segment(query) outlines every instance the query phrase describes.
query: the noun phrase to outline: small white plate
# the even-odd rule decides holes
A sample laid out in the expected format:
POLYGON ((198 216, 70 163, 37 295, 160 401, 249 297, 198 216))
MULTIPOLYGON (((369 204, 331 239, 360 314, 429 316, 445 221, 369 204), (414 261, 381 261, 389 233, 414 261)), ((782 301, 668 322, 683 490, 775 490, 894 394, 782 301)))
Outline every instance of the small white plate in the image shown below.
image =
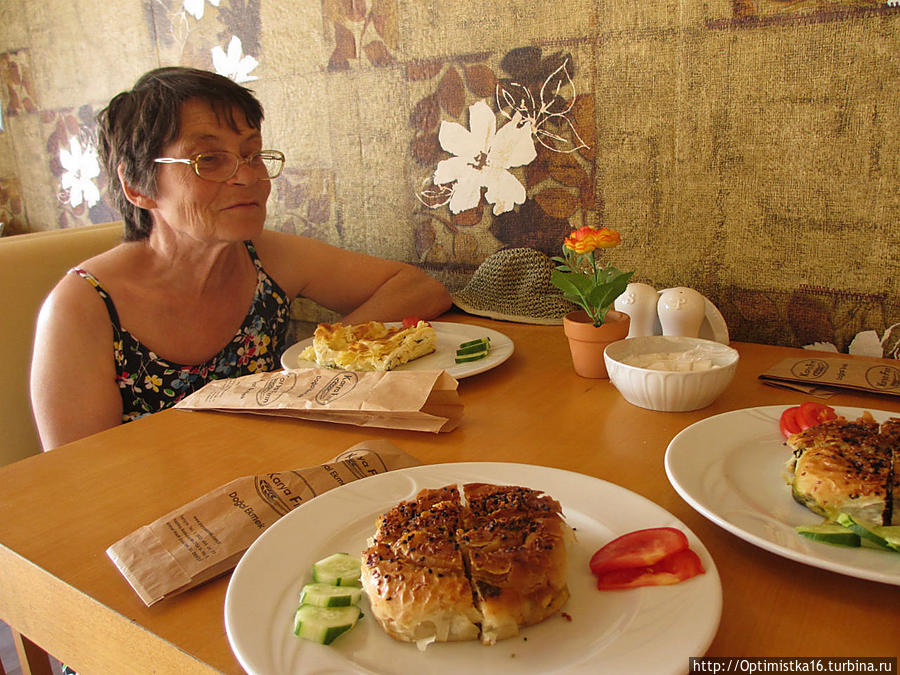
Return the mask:
MULTIPOLYGON (((480 326, 448 322, 431 321, 436 333, 437 341, 435 352, 398 367, 397 370, 444 370, 455 378, 459 379, 482 373, 504 363, 512 354, 515 348, 512 340, 500 332, 480 326), (477 361, 455 364, 456 350, 460 343, 486 336, 491 339, 491 349, 486 357, 477 361)), ((310 337, 293 345, 283 352, 281 359, 282 367, 286 369, 309 368, 318 367, 314 362, 300 359, 301 352, 312 343, 314 338, 310 337)), ((397 327, 400 323, 387 323, 388 327, 397 327)))
POLYGON ((495 675, 543 673, 611 673, 648 674, 684 673, 689 657, 703 655, 715 636, 721 616, 722 594, 718 572, 708 550, 684 524, 653 502, 619 486, 586 475, 535 465, 477 462, 423 466, 394 471, 359 480, 330 491, 298 507, 271 526, 249 548, 232 575, 224 602, 227 637, 240 664, 251 675, 286 675, 300 673, 412 673, 431 675, 483 672, 495 675), (400 501, 411 498, 422 488, 478 481, 520 485, 547 492, 561 502, 566 520, 576 529, 577 540, 570 548, 569 585, 571 596, 562 613, 522 630, 521 634, 488 647, 477 641, 433 644, 421 653, 414 644, 395 641, 378 626, 364 597, 361 606, 365 616, 356 627, 326 647, 293 636, 292 621, 301 587, 310 580, 311 563, 337 551, 360 553, 374 530, 376 516, 400 501), (600 592, 587 564, 593 552, 616 536, 637 529, 670 525, 684 531, 707 572, 677 585, 600 592))
MULTIPOLYGON (((666 472, 673 487, 694 509, 721 527, 754 545, 792 560, 851 576, 900 586, 900 554, 864 548, 847 548, 817 542, 798 536, 795 526, 819 524, 823 518, 795 502, 782 476, 791 451, 784 443, 778 424, 781 414, 788 406, 766 406, 722 413, 697 422, 676 435, 667 448, 665 459, 666 472)), ((862 415, 863 409, 838 407, 836 411, 850 420, 862 415)), ((869 410, 876 420, 882 421, 899 413, 869 410)))

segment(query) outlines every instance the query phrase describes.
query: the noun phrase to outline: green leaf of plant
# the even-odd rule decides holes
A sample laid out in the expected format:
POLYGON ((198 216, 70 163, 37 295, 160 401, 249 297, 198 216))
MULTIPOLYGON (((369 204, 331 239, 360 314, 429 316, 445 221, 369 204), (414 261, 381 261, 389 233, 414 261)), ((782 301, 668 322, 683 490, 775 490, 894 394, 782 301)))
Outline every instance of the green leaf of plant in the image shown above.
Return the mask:
POLYGON ((550 279, 551 283, 559 288, 566 294, 577 294, 579 290, 578 286, 574 283, 575 275, 568 274, 557 270, 552 270, 550 279))
POLYGON ((551 283, 562 291, 565 297, 576 304, 586 309, 586 298, 580 287, 573 281, 580 278, 575 275, 568 274, 553 270, 550 279, 551 283))
POLYGON ((606 308, 612 305, 617 297, 623 293, 633 273, 633 271, 628 273, 620 273, 602 286, 598 286, 592 290, 588 297, 592 305, 599 308, 606 308))

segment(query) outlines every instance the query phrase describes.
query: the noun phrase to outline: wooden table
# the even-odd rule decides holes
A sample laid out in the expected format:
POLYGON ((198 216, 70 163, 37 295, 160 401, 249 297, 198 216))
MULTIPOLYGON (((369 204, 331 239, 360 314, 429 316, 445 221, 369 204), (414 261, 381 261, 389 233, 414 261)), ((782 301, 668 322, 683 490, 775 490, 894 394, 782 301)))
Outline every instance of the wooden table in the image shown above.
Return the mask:
MULTIPOLYGON (((125 535, 235 477, 321 464, 362 439, 384 438, 426 463, 482 460, 530 463, 571 470, 606 479, 649 498, 686 523, 710 550, 722 578, 724 603, 720 629, 709 650, 709 656, 897 656, 900 619, 900 589, 799 564, 746 543, 695 512, 670 486, 663 467, 664 452, 675 434, 694 422, 720 412, 761 405, 798 403, 809 397, 764 385, 756 376, 783 358, 803 351, 745 343, 734 344, 741 356, 735 381, 711 407, 691 413, 655 413, 628 404, 608 381, 582 379, 573 373, 562 328, 497 322, 453 313, 443 319, 488 326, 509 335, 516 344, 515 354, 501 367, 459 382, 465 409, 461 426, 448 434, 369 430, 349 426, 209 412, 166 411, 0 469, 0 617, 44 649, 83 673, 242 673, 227 641, 222 614, 228 576, 146 608, 104 553, 108 546, 125 535)), ((900 412, 900 398, 839 392, 829 403, 900 412)))

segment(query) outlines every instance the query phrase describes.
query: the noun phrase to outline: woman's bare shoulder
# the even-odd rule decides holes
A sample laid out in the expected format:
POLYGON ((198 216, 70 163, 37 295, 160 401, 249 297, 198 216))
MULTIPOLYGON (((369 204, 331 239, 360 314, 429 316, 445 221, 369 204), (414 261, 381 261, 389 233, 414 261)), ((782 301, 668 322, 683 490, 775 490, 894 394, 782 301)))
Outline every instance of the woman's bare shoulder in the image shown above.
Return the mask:
MULTIPOLYGON (((85 278, 72 270, 57 283, 45 299, 41 307, 39 327, 51 330, 60 330, 81 332, 109 324, 108 314, 101 296, 96 286, 96 276, 91 272, 93 278, 85 278)), ((88 260, 77 268, 88 271, 88 260)), ((97 269, 92 264, 91 269, 97 269)))
POLYGON ((109 331, 108 313, 100 291, 109 291, 133 277, 136 266, 134 257, 136 250, 133 244, 121 244, 87 259, 76 265, 63 276, 49 293, 42 306, 40 316, 44 325, 63 327, 80 333, 85 332, 89 334, 99 331, 109 331), (87 272, 86 277, 75 270, 87 272))
POLYGON ((71 271, 57 283, 43 303, 37 321, 31 367, 31 397, 44 448, 50 448, 111 425, 121 418, 121 401, 115 381, 115 369, 112 345, 113 333, 111 321, 102 298, 90 281, 71 271), (103 424, 93 426, 93 419, 103 417, 103 424), (79 392, 74 398, 70 392, 79 392))

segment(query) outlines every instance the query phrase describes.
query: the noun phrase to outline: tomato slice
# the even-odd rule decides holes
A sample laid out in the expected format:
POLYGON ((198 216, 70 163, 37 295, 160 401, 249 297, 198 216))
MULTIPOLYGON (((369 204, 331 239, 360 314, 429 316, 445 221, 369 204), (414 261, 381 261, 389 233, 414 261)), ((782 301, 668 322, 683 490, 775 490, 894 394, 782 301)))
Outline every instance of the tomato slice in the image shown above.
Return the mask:
POLYGON ((804 429, 820 424, 826 421, 837 417, 835 410, 829 406, 821 403, 809 401, 801 404, 798 414, 798 418, 804 429))
POLYGON ((802 430, 798 417, 800 410, 800 406, 793 406, 785 410, 780 417, 779 428, 785 439, 802 430))
POLYGON ((836 411, 830 406, 816 402, 808 401, 800 405, 788 408, 783 412, 779 421, 779 428, 783 436, 787 438, 793 434, 837 417, 836 411))
POLYGON ((407 317, 402 320, 402 328, 409 328, 414 327, 418 324, 421 319, 417 317, 407 317))
POLYGON ((633 588, 644 586, 669 585, 675 584, 701 574, 706 573, 696 553, 689 548, 675 552, 650 566, 611 570, 599 575, 597 584, 598 590, 615 590, 633 588))
POLYGON ((614 570, 646 567, 654 564, 674 553, 688 548, 689 544, 686 535, 679 529, 668 527, 658 527, 639 530, 622 535, 611 541, 595 552, 589 563, 591 571, 597 575, 614 570))

